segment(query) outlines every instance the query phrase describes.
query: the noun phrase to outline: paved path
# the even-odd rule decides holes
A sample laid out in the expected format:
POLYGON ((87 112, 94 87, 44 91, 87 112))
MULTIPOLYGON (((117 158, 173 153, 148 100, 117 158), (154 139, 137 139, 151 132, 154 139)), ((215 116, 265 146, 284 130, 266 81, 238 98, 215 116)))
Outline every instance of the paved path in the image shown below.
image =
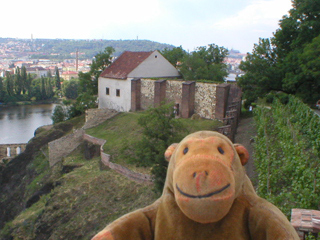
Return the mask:
POLYGON ((240 119, 240 120, 235 138, 235 143, 239 143, 243 145, 248 150, 250 157, 249 161, 245 167, 246 167, 247 174, 251 180, 255 183, 255 171, 253 155, 254 149, 252 143, 253 138, 256 136, 256 129, 254 123, 254 121, 252 117, 248 118, 244 118, 240 119))

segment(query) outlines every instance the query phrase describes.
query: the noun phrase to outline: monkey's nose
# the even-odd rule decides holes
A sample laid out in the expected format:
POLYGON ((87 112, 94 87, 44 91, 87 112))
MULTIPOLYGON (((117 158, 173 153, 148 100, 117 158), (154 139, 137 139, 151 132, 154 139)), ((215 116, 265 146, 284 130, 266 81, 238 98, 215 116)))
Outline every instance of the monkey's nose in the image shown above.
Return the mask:
POLYGON ((194 172, 192 176, 194 177, 192 178, 196 178, 199 177, 204 176, 204 177, 209 175, 208 171, 197 171, 195 172, 194 172))

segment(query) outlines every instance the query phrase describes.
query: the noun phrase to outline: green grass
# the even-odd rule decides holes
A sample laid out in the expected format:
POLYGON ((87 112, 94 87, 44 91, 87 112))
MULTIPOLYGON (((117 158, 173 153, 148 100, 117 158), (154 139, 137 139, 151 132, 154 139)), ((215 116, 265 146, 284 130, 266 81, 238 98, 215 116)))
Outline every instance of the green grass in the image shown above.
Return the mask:
POLYGON ((96 127, 92 128, 86 130, 86 133, 93 136, 101 139, 105 139, 107 141, 104 146, 106 150, 111 150, 114 148, 118 148, 122 145, 124 140, 128 140, 129 143, 135 140, 141 136, 142 128, 138 124, 138 119, 144 113, 121 113, 114 117, 108 120, 96 127))
MULTIPOLYGON (((149 173, 149 169, 141 168, 135 166, 128 163, 125 155, 121 154, 122 150, 127 146, 131 146, 141 139, 142 135, 142 127, 138 123, 138 119, 146 113, 143 112, 133 113, 121 113, 111 119, 107 120, 103 123, 96 127, 92 128, 86 130, 86 133, 92 136, 102 139, 106 140, 104 147, 103 145, 104 152, 110 154, 112 161, 123 165, 134 171, 138 171, 144 173, 149 173)), ((187 135, 194 132, 204 130, 209 130, 213 131, 223 124, 219 121, 213 120, 200 119, 198 120, 184 119, 176 119, 179 121, 185 126, 185 130, 183 135, 187 135)))

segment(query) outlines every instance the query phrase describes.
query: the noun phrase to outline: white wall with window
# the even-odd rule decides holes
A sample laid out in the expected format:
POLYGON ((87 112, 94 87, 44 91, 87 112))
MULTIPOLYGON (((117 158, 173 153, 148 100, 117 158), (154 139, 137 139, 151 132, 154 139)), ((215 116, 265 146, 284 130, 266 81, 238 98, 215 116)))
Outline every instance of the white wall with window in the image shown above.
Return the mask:
POLYGON ((126 112, 130 111, 131 107, 131 79, 126 79, 122 80, 118 79, 100 78, 99 79, 99 90, 98 94, 99 98, 99 108, 105 108, 114 109, 121 112, 126 112))

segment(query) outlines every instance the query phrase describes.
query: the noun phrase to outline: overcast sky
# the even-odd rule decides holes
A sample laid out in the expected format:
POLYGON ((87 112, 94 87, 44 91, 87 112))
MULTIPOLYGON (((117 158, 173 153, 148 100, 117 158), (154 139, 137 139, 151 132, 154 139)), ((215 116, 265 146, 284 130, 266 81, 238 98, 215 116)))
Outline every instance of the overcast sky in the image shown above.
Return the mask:
POLYGON ((292 8, 291 0, 111 0, 92 0, 88 1, 68 0, 43 1, 37 0, 21 0, 11 1, 7 0, 1 4, 1 10, 0 18, 1 24, 0 37, 29 38, 44 38, 91 39, 144 39, 181 46, 186 50, 192 51, 197 47, 214 43, 218 45, 239 50, 244 53, 252 51, 253 44, 258 42, 259 37, 268 38, 278 28, 279 20, 292 8))

